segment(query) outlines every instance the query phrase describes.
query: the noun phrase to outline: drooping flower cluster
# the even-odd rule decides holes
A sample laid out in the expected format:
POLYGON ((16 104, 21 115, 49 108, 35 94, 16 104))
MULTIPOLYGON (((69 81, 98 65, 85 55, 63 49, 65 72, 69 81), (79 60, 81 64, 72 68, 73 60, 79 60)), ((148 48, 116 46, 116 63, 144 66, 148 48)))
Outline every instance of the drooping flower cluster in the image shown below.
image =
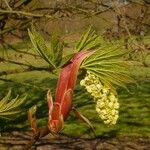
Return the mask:
POLYGON ((111 90, 103 85, 98 77, 97 77, 93 74, 89 72, 88 71, 86 77, 82 80, 81 80, 80 84, 81 86, 85 86, 86 90, 93 96, 96 103, 96 110, 100 117, 104 122, 105 124, 112 125, 116 124, 117 118, 118 120, 118 116, 119 110, 118 112, 119 106, 118 100, 117 98, 111 90))

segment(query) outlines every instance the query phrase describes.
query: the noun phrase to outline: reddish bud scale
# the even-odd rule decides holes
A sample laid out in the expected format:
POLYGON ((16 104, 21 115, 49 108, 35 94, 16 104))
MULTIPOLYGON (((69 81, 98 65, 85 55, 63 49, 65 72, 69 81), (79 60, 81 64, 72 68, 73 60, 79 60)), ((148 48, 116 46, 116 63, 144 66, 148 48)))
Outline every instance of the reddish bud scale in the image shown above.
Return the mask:
POLYGON ((67 89, 68 82, 70 75, 70 71, 72 67, 72 63, 69 64, 61 70, 57 84, 56 93, 55 98, 56 96, 56 100, 59 104, 60 102, 61 104, 62 98, 64 94, 67 89))
POLYGON ((70 71, 70 76, 68 81, 68 85, 67 87, 69 90, 69 88, 73 90, 77 79, 77 76, 79 68, 83 60, 93 53, 93 50, 92 52, 90 51, 84 51, 79 53, 78 53, 71 59, 72 65, 72 67, 70 71))
MULTIPOLYGON (((69 61, 71 62, 63 67, 59 76, 58 83, 57 82, 56 96, 55 94, 56 99, 53 106, 50 106, 52 103, 50 98, 50 102, 48 102, 49 108, 53 110, 49 110, 49 122, 48 126, 51 132, 57 133, 58 132, 62 129, 63 124, 63 120, 67 118, 69 114, 72 107, 72 99, 73 91, 77 78, 78 71, 81 64, 83 60, 92 54, 93 54, 94 51, 82 51, 73 56, 73 58, 69 61)), ((49 95, 48 97, 50 97, 49 95)))

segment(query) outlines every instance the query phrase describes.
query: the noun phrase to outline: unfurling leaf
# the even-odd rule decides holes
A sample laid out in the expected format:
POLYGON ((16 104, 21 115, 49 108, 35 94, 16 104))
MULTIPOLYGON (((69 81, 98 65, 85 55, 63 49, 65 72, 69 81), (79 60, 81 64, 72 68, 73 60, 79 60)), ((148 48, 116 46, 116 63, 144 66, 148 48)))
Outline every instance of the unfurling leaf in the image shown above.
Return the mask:
POLYGON ((56 37, 51 37, 50 44, 49 42, 50 46, 48 47, 46 43, 46 42, 42 36, 34 29, 34 28, 33 26, 31 32, 29 29, 28 32, 29 36, 34 47, 43 59, 49 64, 51 68, 56 69, 60 64, 62 60, 63 50, 63 41, 60 40, 56 37))
POLYGON ((7 95, 1 100, 0 101, 0 118, 7 119, 13 119, 15 116, 16 115, 20 113, 21 111, 19 107, 23 104, 26 98, 26 96, 19 98, 18 99, 18 95, 16 98, 12 99, 11 99, 10 95, 11 97, 11 91, 9 91, 7 95))
POLYGON ((74 55, 76 54, 74 53, 72 53, 67 55, 63 57, 62 56, 62 60, 60 64, 60 67, 62 67, 70 61, 70 60, 73 56, 74 55))
POLYGON ((56 67, 53 61, 52 62, 53 58, 53 54, 51 53, 46 45, 46 43, 42 36, 33 28, 32 28, 31 32, 29 29, 28 32, 29 36, 34 47, 45 61, 49 63, 50 67, 55 68, 56 68, 56 67))
POLYGON ((59 65, 62 59, 63 49, 63 42, 61 41, 56 37, 52 37, 50 42, 51 48, 50 48, 52 52, 53 56, 53 61, 57 67, 59 65))
POLYGON ((100 37, 96 34, 95 30, 94 30, 90 27, 86 33, 82 35, 81 39, 79 41, 76 46, 76 49, 78 52, 82 50, 94 49, 100 46, 101 44, 99 38, 100 37))

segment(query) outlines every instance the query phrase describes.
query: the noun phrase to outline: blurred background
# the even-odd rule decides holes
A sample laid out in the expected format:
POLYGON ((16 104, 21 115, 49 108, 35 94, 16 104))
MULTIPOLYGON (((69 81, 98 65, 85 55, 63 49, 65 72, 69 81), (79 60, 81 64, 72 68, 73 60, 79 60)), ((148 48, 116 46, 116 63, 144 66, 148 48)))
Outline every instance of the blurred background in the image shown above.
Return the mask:
POLYGON ((57 76, 44 68, 47 64, 41 59, 33 47, 29 38, 27 30, 34 25, 37 30, 44 37, 48 45, 52 36, 57 36, 64 43, 64 54, 74 52, 74 46, 84 32, 91 26, 101 38, 101 45, 108 43, 124 43, 124 48, 133 51, 124 57, 131 62, 133 66, 129 68, 130 74, 137 84, 127 84, 128 90, 119 87, 117 89, 120 105, 120 117, 118 123, 113 127, 106 126, 99 118, 95 111, 95 104, 90 96, 78 83, 75 89, 73 101, 76 108, 86 116, 92 123, 96 131, 97 136, 95 138, 88 126, 76 119, 73 113, 65 123, 64 128, 59 137, 55 138, 51 136, 42 140, 33 147, 33 149, 71 149, 96 150, 94 149, 102 150, 106 149, 111 150, 123 149, 128 150, 136 149, 141 150, 146 150, 150 149, 149 145, 150 141, 150 0, 0 0, 0 98, 4 97, 9 90, 12 89, 12 98, 18 95, 23 95, 27 94, 27 98, 20 114, 15 116, 10 120, 4 119, 0 117, 0 149, 14 149, 18 150, 30 140, 32 134, 27 119, 27 111, 32 105, 37 105, 37 117, 39 126, 46 125, 48 117, 48 110, 46 100, 46 93, 48 88, 51 88, 54 97, 57 80, 57 76))

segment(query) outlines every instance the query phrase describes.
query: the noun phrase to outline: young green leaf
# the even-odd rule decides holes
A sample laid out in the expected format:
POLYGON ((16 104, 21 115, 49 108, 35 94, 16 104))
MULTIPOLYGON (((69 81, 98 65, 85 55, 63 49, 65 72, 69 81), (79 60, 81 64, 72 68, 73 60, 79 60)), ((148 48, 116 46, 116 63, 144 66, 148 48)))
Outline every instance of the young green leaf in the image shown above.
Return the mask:
POLYGON ((11 90, 9 90, 9 91, 5 97, 0 101, 0 110, 3 109, 8 102, 10 98, 11 94, 11 90))
POLYGON ((125 83, 132 82, 133 82, 133 80, 129 75, 129 73, 127 69, 127 63, 124 59, 123 61, 123 56, 127 54, 127 51, 123 49, 122 45, 120 45, 116 43, 116 44, 106 46, 102 48, 97 49, 94 53, 83 62, 81 68, 85 69, 89 71, 99 77, 102 82, 105 83, 110 86, 113 85, 121 86, 125 88, 126 88, 125 83))
POLYGON ((23 104, 26 98, 26 96, 22 97, 23 98, 18 98, 18 95, 16 98, 12 99, 10 99, 11 93, 11 91, 9 91, 7 95, 1 100, 0 101, 0 118, 7 119, 11 119, 15 117, 15 115, 19 114, 21 111, 19 107, 23 104))
POLYGON ((51 46, 51 48, 50 48, 52 52, 53 56, 53 61, 56 65, 57 67, 59 65, 62 59, 63 51, 63 46, 64 48, 63 43, 64 42, 60 41, 57 37, 52 37, 50 42, 51 46))
POLYGON ((45 61, 49 63, 50 67, 54 68, 55 69, 56 67, 53 61, 53 55, 48 49, 46 45, 46 43, 42 36, 33 28, 32 28, 31 32, 29 29, 28 32, 29 36, 34 47, 45 61))
POLYGON ((62 56, 62 60, 60 64, 60 67, 62 67, 69 62, 69 61, 73 56, 74 55, 77 53, 72 53, 67 55, 63 57, 62 56))
POLYGON ((76 46, 76 50, 79 51, 84 50, 87 49, 85 50, 90 49, 94 49, 100 46, 101 44, 99 38, 99 37, 95 32, 95 30, 94 30, 90 27, 86 33, 82 35, 81 39, 79 41, 76 46))

